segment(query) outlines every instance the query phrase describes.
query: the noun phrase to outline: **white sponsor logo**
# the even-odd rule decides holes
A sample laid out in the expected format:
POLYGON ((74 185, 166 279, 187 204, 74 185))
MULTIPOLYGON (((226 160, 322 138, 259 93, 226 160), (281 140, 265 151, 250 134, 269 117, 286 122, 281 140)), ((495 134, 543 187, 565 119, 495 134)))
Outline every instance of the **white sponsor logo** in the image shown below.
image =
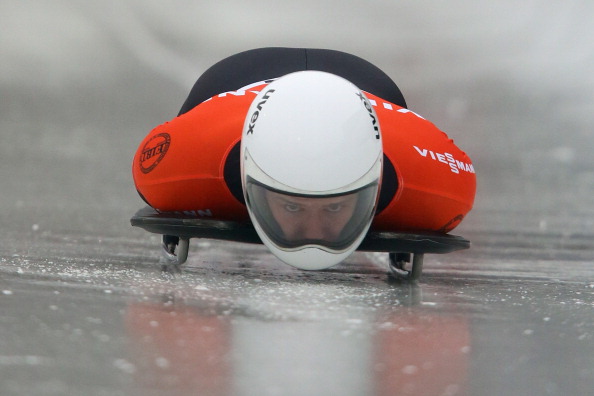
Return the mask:
MULTIPOLYGON (((215 97, 223 98, 229 95, 236 96, 245 96, 246 92, 249 92, 255 95, 257 95, 260 91, 251 90, 251 88, 259 86, 265 84, 269 84, 276 79, 270 79, 266 80, 247 85, 235 91, 227 91, 214 96, 215 97)), ((213 97, 205 100, 203 103, 209 101, 213 99, 213 97)))
POLYGON ((458 174, 460 173, 460 170, 470 173, 475 173, 473 165, 459 160, 455 159, 453 155, 449 153, 442 153, 436 152, 426 149, 422 149, 416 146, 413 146, 414 148, 422 157, 429 158, 447 165, 450 167, 451 172, 458 174))

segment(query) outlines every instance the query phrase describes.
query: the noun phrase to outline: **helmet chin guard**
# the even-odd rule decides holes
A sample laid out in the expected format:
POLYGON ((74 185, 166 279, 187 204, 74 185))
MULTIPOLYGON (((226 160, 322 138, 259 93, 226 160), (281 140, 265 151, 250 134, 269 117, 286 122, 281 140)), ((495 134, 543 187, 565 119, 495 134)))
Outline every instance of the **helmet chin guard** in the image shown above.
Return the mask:
POLYGON ((283 76, 262 89, 253 101, 247 114, 243 130, 241 150, 241 170, 242 184, 249 215, 259 236, 272 253, 287 264, 303 269, 314 270, 329 268, 346 259, 359 245, 366 235, 374 216, 382 170, 382 143, 378 118, 364 93, 347 80, 332 74, 316 71, 302 71, 283 76))

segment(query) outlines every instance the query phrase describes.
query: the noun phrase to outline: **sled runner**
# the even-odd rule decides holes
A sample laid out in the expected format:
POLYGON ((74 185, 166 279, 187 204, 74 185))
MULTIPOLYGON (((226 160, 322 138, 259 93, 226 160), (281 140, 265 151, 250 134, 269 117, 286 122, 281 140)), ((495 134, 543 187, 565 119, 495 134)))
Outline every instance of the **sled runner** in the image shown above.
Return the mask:
MULTIPOLYGON (((186 262, 191 238, 201 238, 257 244, 263 244, 251 224, 191 217, 169 213, 160 213, 148 206, 136 213, 131 219, 132 226, 139 227, 149 232, 163 235, 162 251, 163 255, 162 261, 165 269, 176 268, 186 262)), ((413 281, 419 279, 422 269, 424 254, 441 254, 469 248, 471 243, 462 237, 447 234, 431 233, 414 233, 380 232, 370 230, 357 250, 371 252, 385 252, 389 253, 390 274, 398 279, 413 281), (410 262, 410 269, 405 268, 410 262)))

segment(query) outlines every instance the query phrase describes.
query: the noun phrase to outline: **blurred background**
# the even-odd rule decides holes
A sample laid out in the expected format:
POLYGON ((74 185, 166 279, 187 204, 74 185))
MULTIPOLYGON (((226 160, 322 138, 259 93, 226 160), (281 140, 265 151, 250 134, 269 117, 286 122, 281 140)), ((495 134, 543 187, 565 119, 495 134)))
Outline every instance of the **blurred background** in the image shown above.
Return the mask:
POLYGON ((267 46, 331 48, 355 54, 374 63, 390 75, 402 90, 410 107, 449 134, 473 159, 480 184, 475 209, 461 229, 482 229, 573 232, 593 227, 591 197, 594 190, 594 72, 594 44, 591 17, 594 13, 594 3, 587 1, 480 1, 458 0, 445 2, 377 0, 363 2, 304 0, 299 2, 257 1, 157 1, 137 0, 93 2, 70 0, 1 0, 0 5, 0 136, 0 195, 3 223, 28 228, 37 216, 41 227, 63 227, 65 216, 85 224, 107 217, 114 221, 104 225, 121 231, 134 211, 143 205, 133 188, 129 164, 140 140, 155 126, 174 117, 199 74, 220 59, 244 50, 267 46))

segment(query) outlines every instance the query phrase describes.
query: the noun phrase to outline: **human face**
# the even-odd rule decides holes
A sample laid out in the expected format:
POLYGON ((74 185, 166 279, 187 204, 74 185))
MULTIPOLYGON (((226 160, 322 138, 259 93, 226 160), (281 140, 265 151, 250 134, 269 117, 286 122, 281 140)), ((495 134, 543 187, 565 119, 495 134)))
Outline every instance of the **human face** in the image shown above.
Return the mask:
POLYGON ((357 194, 351 194, 342 196, 321 198, 310 198, 285 195, 270 191, 266 191, 266 197, 272 214, 284 234, 284 238, 290 241, 307 240, 323 240, 329 242, 334 242, 338 240, 343 229, 353 215, 357 204, 357 194))

